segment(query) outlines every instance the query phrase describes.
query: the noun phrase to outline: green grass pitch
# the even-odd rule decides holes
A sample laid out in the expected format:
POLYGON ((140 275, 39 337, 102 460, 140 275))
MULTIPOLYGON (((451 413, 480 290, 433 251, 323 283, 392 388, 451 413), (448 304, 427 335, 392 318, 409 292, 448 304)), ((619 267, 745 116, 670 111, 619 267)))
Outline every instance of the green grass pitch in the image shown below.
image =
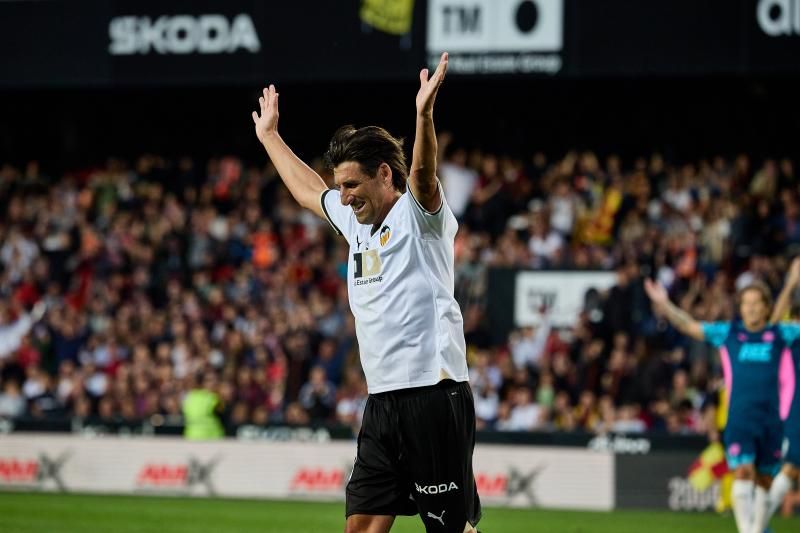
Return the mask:
MULTIPOLYGON (((85 533, 89 532, 220 533, 300 533, 341 532, 343 528, 343 503, 288 502, 131 496, 119 496, 0 492, 0 533, 85 533)), ((592 532, 624 533, 735 532, 733 517, 707 513, 695 514, 654 511, 577 512, 542 510, 486 508, 480 526, 484 533, 514 533, 547 532, 573 533, 592 532)), ((425 531, 418 517, 402 517, 396 521, 392 533, 406 533, 425 531)), ((800 518, 789 520, 774 520, 773 525, 775 533, 786 533, 800 530, 800 518)))

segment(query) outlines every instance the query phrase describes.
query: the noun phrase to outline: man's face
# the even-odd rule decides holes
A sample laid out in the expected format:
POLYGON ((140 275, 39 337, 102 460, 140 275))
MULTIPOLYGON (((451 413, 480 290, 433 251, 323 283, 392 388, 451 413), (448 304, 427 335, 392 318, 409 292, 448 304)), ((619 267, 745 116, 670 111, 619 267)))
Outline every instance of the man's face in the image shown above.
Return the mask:
POLYGON ((376 176, 370 176, 362 171, 360 163, 348 161, 340 164, 334 168, 334 182, 339 187, 342 204, 352 208, 359 224, 375 224, 379 216, 385 215, 386 200, 391 197, 388 190, 384 174, 386 169, 379 168, 376 176))
POLYGON ((747 328, 754 329, 759 327, 766 322, 770 310, 766 305, 759 290, 747 290, 742 294, 740 306, 740 311, 744 324, 747 328))

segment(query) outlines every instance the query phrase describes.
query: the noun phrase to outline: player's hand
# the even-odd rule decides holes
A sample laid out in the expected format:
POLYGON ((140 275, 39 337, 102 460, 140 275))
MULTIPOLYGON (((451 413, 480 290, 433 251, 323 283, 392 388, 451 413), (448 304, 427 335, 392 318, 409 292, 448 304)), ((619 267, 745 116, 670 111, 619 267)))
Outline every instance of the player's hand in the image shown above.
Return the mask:
POLYGON ((790 266, 788 274, 788 284, 794 287, 800 284, 800 256, 794 258, 790 266))
POLYGON ((418 115, 431 115, 435 99, 438 91, 444 79, 448 63, 448 55, 446 52, 441 55, 440 61, 433 75, 429 78, 429 72, 427 68, 420 71, 420 88, 416 97, 416 106, 418 115))
POLYGON ((47 310, 47 304, 45 300, 41 299, 34 305, 32 309, 30 314, 32 322, 38 322, 42 319, 44 315, 47 310))
POLYGON ((277 131, 278 120, 279 116, 278 107, 278 94, 273 84, 268 87, 263 89, 263 96, 259 98, 260 113, 253 111, 252 116, 255 126, 255 131, 259 140, 263 143, 268 135, 277 131))
POLYGON ((644 280, 644 289, 654 305, 661 306, 665 304, 669 301, 669 297, 665 288, 660 282, 653 282, 650 278, 644 280))

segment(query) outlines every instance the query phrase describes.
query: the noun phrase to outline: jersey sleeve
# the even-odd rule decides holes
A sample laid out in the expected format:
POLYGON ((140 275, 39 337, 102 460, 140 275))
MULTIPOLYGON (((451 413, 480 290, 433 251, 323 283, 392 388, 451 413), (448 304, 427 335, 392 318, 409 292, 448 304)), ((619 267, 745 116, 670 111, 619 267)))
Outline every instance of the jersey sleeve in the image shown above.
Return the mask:
POLYGON ((730 322, 701 322, 701 326, 705 341, 714 346, 719 347, 723 345, 730 332, 731 326, 730 322))
POLYGON ((411 212, 412 218, 415 222, 423 237, 432 238, 439 238, 443 237, 449 228, 457 227, 457 223, 455 217, 447 204, 441 182, 437 179, 437 185, 441 201, 441 204, 437 210, 432 212, 425 209, 414 196, 409 183, 407 187, 407 193, 411 200, 408 204, 411 212))
POLYGON ((333 189, 327 189, 321 193, 320 202, 322 210, 326 218, 333 229, 337 234, 344 236, 349 243, 355 231, 356 223, 355 216, 351 208, 341 204, 340 195, 340 191, 333 189))
POLYGON ((800 338, 800 323, 793 323, 783 322, 778 324, 779 331, 783 339, 787 345, 791 345, 800 338))

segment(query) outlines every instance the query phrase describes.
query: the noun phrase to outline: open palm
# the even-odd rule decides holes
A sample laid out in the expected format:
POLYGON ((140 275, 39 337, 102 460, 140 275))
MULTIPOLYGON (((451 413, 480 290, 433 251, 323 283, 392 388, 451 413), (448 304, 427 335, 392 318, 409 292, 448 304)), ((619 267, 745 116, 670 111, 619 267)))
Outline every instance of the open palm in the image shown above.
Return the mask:
POLYGON ((278 94, 273 84, 268 87, 263 89, 263 96, 259 98, 260 113, 253 111, 252 116, 255 126, 255 131, 257 136, 262 143, 269 133, 277 131, 278 120, 279 116, 278 107, 278 94))
POLYGON ((663 305, 668 301, 669 297, 667 292, 663 285, 659 282, 654 282, 649 279, 645 279, 644 286, 648 296, 655 305, 663 305))
POLYGON ((430 114, 432 111, 437 92, 443 81, 447 70, 448 62, 448 55, 445 51, 441 56, 439 64, 430 79, 428 76, 429 72, 427 68, 420 71, 420 88, 416 98, 417 114, 430 114))

